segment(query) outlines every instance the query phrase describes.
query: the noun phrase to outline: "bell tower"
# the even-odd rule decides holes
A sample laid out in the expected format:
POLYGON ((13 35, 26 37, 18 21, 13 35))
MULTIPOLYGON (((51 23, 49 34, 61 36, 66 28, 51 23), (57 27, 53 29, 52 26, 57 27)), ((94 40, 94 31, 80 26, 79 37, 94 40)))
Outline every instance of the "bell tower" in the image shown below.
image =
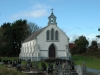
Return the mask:
POLYGON ((53 8, 52 10, 51 8, 52 12, 51 14, 48 18, 49 22, 48 20, 48 25, 57 25, 56 18, 56 17, 53 13, 53 8))

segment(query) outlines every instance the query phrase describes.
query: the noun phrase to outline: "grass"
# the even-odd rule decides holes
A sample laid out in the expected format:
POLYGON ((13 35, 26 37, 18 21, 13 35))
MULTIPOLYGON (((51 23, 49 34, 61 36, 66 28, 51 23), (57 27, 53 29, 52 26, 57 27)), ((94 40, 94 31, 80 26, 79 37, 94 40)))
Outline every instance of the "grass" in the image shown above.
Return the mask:
POLYGON ((28 75, 21 72, 16 70, 17 69, 11 68, 7 68, 3 65, 0 65, 0 75, 28 75))
POLYGON ((1 58, 3 59, 1 60, 7 60, 7 59, 11 60, 18 59, 18 57, 0 57, 1 58))
POLYGON ((82 65, 83 62, 85 62, 87 67, 100 70, 100 59, 87 57, 78 55, 74 55, 73 57, 72 55, 72 58, 77 66, 78 64, 82 65))

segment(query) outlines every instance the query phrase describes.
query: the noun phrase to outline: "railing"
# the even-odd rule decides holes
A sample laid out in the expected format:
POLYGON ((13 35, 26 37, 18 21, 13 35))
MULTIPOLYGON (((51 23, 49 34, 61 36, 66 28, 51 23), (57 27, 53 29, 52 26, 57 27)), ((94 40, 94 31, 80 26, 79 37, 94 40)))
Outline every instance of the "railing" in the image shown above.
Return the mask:
MULTIPOLYGON (((19 57, 20 59, 28 61, 26 60, 31 59, 31 61, 40 61, 46 59, 48 59, 48 57, 19 57)), ((67 60, 71 60, 71 57, 56 57, 58 58, 67 60)))

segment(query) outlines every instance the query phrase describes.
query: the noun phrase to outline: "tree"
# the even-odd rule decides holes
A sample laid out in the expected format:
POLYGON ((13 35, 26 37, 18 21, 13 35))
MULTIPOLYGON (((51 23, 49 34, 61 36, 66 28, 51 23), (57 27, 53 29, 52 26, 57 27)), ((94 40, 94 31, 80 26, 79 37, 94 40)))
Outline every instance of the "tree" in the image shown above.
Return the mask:
POLYGON ((36 31, 40 29, 40 27, 34 23, 31 22, 27 23, 27 20, 25 20, 19 19, 21 20, 17 20, 12 24, 13 30, 13 40, 14 38, 13 43, 13 49, 17 54, 18 55, 20 53, 21 43, 22 42, 31 34, 36 31))
POLYGON ((80 36, 78 40, 77 38, 75 41, 76 47, 77 50, 75 51, 79 54, 85 53, 86 51, 86 49, 89 43, 86 38, 85 36, 80 36))
POLYGON ((36 24, 31 22, 28 22, 27 26, 28 25, 29 34, 31 34, 37 31, 38 30, 42 28, 40 27, 36 24))
POLYGON ((0 45, 1 43, 0 47, 1 46, 2 55, 7 56, 9 55, 7 54, 10 54, 12 50, 12 30, 11 23, 3 23, 5 24, 1 25, 1 30, 2 32, 0 34, 1 34, 1 38, 0 45))
POLYGON ((89 48, 92 50, 96 50, 98 48, 97 41, 93 40, 91 43, 91 46, 89 48))
POLYGON ((13 50, 16 55, 18 55, 20 53, 21 43, 29 34, 28 29, 27 20, 25 20, 19 19, 21 20, 17 20, 12 24, 13 36, 13 50))
POLYGON ((20 52, 21 47, 21 43, 31 34, 36 31, 40 29, 40 27, 34 23, 29 22, 31 23, 27 23, 27 20, 24 20, 20 19, 18 20, 14 21, 16 22, 11 23, 7 22, 9 23, 3 23, 5 24, 1 25, 0 30, 0 55, 3 56, 16 56, 17 55, 18 56, 20 52))

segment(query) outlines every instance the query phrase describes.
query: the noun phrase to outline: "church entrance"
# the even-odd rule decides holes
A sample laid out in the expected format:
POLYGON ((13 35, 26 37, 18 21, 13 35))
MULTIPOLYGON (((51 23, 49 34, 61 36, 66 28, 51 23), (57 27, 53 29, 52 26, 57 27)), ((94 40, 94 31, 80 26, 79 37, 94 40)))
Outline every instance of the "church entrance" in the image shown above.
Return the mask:
POLYGON ((52 43, 49 48, 49 57, 55 57, 55 47, 52 43))

